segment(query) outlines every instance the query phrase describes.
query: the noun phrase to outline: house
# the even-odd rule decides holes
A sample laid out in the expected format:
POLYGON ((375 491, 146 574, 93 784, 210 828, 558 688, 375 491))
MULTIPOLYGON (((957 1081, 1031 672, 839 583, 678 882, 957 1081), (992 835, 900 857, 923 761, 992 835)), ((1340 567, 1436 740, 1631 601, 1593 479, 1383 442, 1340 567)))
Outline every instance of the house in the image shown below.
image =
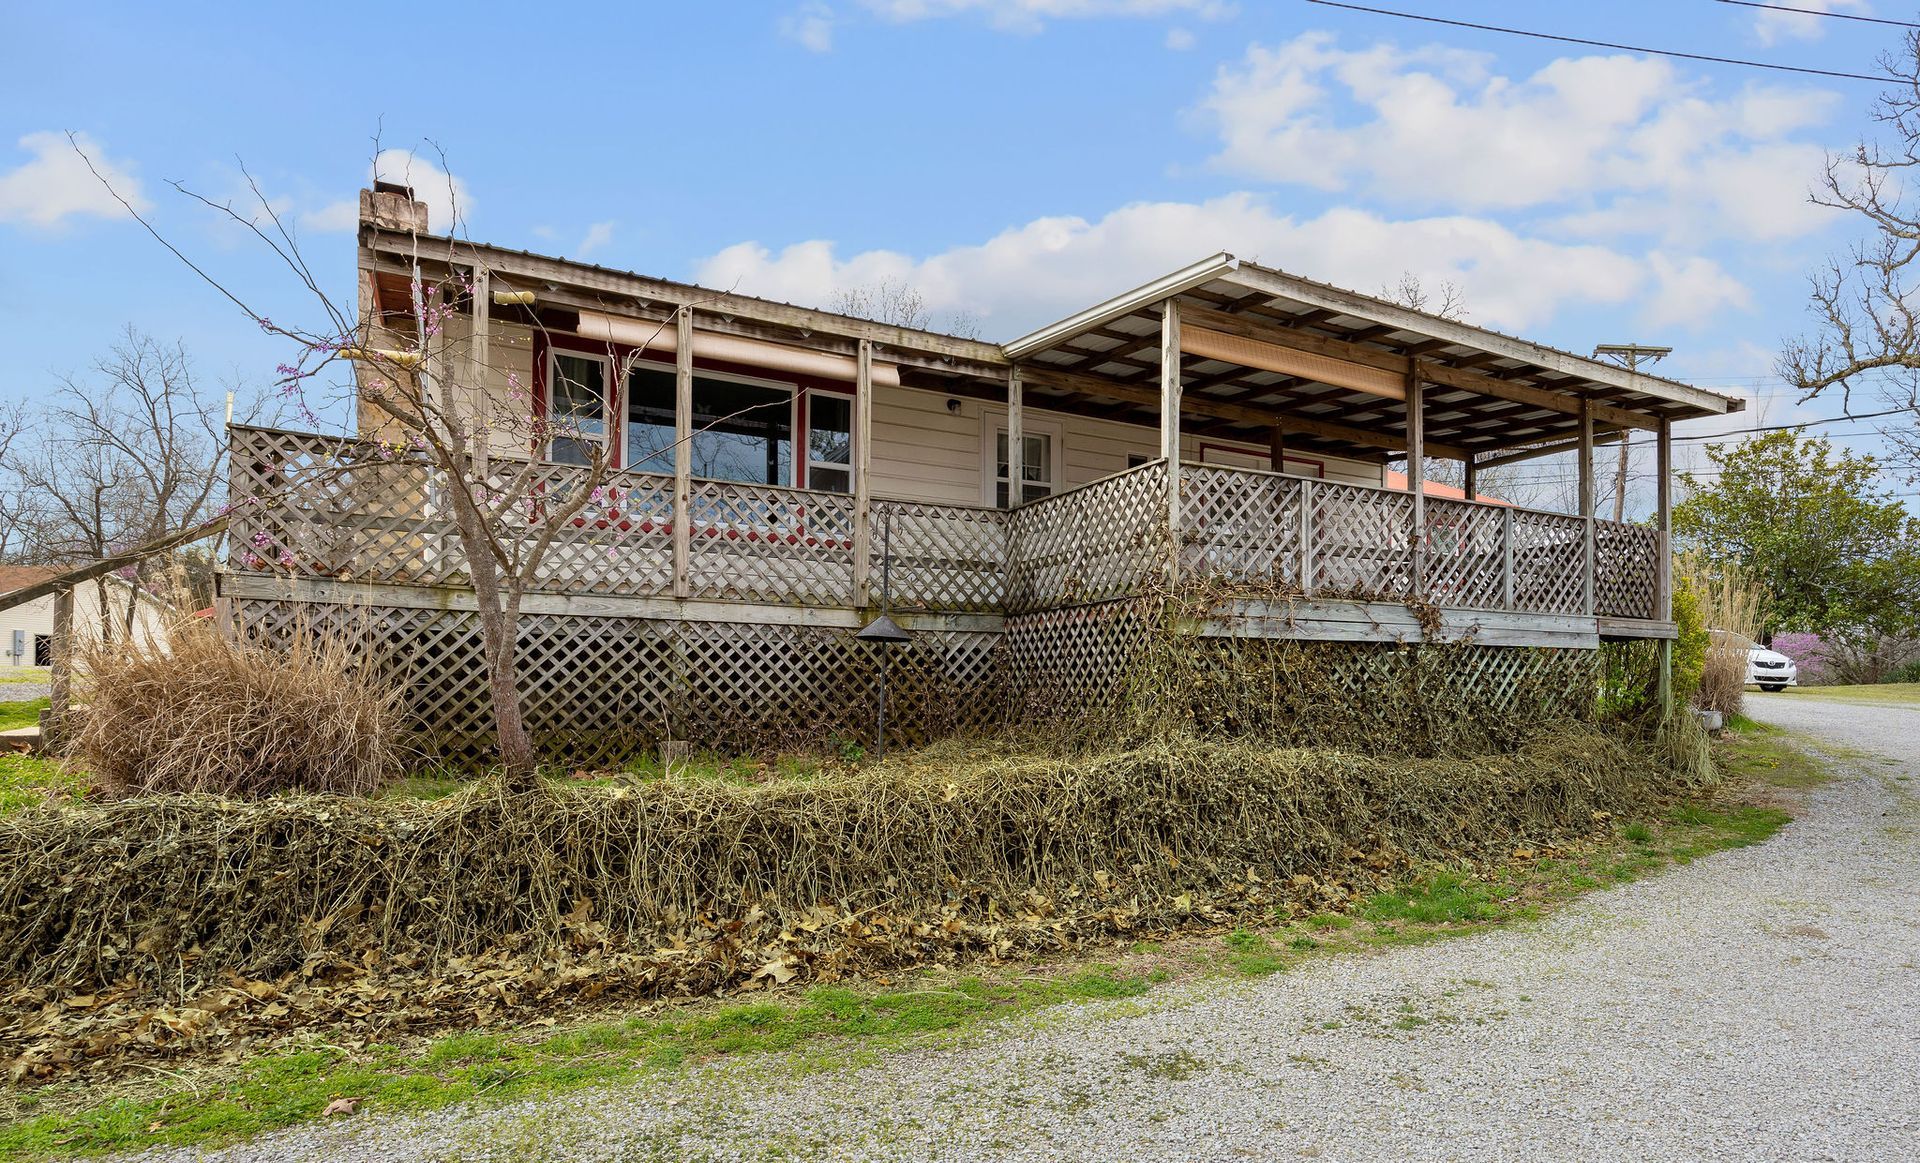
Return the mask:
MULTIPOLYGON (((133 608, 131 631, 135 641, 148 644, 162 635, 172 610, 163 601, 117 577, 107 577, 102 586, 86 585, 75 591, 76 634, 99 634, 103 593, 115 636, 127 625, 129 602, 133 608)), ((0 620, 0 662, 6 666, 52 666, 56 599, 52 593, 7 608, 0 620)), ((0 598, 62 575, 66 571, 58 567, 10 565, 0 567, 0 598)))
MULTIPOLYGON (((541 593, 529 597, 530 717, 550 735, 725 736, 740 724, 775 733, 842 721, 867 668, 851 636, 884 602, 916 633, 931 706, 954 720, 989 718, 1007 690, 1086 700, 1113 689, 1138 638, 1137 602, 1170 581, 1214 580, 1236 588, 1194 625, 1198 634, 1396 646, 1445 639, 1487 651, 1488 698, 1509 698, 1519 676, 1555 666, 1570 699, 1592 688, 1580 671, 1604 640, 1671 640, 1667 481, 1673 424, 1739 410, 1741 401, 1217 254, 1005 344, 943 335, 431 234, 424 206, 402 187, 363 190, 358 263, 366 347, 408 350, 432 314, 431 343, 406 358, 447 406, 490 428, 492 458, 549 461, 554 488, 597 447, 615 469, 604 504, 556 542, 541 593), (1594 448, 1635 432, 1652 437, 1662 464, 1659 516, 1651 526, 1608 522, 1593 514, 1594 448), (1546 513, 1477 498, 1479 471, 1559 451, 1580 454, 1580 512, 1546 513), (1462 461, 1466 485, 1457 499, 1418 479, 1428 456, 1462 461), (1280 592, 1308 600, 1279 610, 1280 592)), ((384 635, 404 664, 424 728, 456 742, 485 736, 465 566, 426 469, 390 444, 391 419, 362 398, 359 446, 315 434, 235 429, 232 488, 262 501, 235 509, 233 569, 221 579, 221 602, 243 632, 269 636, 317 618, 384 635)))

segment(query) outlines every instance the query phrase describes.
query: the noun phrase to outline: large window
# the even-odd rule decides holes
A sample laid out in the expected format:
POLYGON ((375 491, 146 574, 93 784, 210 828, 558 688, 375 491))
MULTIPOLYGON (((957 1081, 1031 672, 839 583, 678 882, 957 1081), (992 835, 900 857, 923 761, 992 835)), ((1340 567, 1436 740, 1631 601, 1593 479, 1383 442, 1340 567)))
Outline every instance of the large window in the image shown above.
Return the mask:
MULTIPOLYGON (((701 478, 778 485, 792 484, 794 463, 792 389, 696 375, 693 382, 692 436, 689 447, 692 476, 701 478)), ((642 365, 628 374, 625 467, 638 472, 671 473, 674 465, 675 372, 642 365)))
POLYGON ((550 422, 552 426, 548 451, 549 459, 563 464, 588 465, 593 451, 605 448, 608 365, 603 357, 556 351, 550 357, 548 383, 550 422))

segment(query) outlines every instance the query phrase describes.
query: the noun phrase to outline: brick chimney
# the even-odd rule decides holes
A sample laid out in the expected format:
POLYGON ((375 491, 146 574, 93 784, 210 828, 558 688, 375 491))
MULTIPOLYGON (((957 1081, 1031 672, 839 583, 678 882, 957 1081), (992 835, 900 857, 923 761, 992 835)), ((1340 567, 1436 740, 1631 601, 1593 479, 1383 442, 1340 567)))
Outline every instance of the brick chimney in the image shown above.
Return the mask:
POLYGON ((362 189, 359 193, 359 220, 362 225, 393 231, 426 234, 429 228, 428 207, 424 202, 416 200, 411 187, 391 182, 375 181, 372 189, 362 189))

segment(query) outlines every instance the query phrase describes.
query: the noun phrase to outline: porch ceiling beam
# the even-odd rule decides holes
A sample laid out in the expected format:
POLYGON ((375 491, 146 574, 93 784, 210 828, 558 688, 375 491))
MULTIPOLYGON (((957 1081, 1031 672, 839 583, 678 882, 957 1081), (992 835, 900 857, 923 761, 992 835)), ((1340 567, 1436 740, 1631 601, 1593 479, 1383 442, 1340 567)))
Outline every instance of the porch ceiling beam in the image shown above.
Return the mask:
POLYGON ((1463 347, 1485 351, 1584 380, 1614 385, 1656 398, 1673 401, 1712 415, 1740 410, 1742 402, 1686 385, 1642 375, 1510 337, 1403 308, 1368 297, 1242 264, 1230 277, 1233 282, 1258 292, 1310 306, 1331 309, 1373 322, 1390 323, 1410 333, 1448 339, 1463 347))
MULTIPOLYGON (((1407 442, 1394 434, 1335 424, 1268 409, 1186 396, 1182 403, 1183 411, 1264 427, 1280 424, 1290 433, 1318 436, 1357 445, 1404 452, 1407 442)), ((1029 364, 1023 366, 1022 376, 1024 383, 1118 400, 1129 403, 1157 407, 1161 401, 1158 390, 1111 382, 1095 377, 1029 364)), ((1430 454, 1463 460, 1467 451, 1455 445, 1429 442, 1426 449, 1430 454)))
MULTIPOLYGON (((1280 346, 1289 345, 1313 355, 1350 362, 1372 370, 1404 376, 1412 366, 1412 357, 1287 327, 1284 340, 1277 340, 1271 329, 1244 318, 1193 306, 1188 313, 1194 325, 1280 346)), ((1422 359, 1421 364, 1423 379, 1430 383, 1535 406, 1573 416, 1580 415, 1580 398, 1564 393, 1512 383, 1480 373, 1422 359)), ((1658 430, 1659 419, 1609 405, 1595 404, 1593 414, 1596 420, 1621 426, 1658 430)))

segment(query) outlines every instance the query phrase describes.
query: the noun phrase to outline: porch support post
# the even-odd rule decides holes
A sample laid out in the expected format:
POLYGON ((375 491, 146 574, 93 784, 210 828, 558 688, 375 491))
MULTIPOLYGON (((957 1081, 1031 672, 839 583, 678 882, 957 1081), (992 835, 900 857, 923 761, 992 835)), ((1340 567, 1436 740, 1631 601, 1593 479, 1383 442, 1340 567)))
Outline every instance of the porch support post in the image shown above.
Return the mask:
MULTIPOLYGON (((1673 621, 1672 499, 1671 490, 1672 473, 1670 421, 1662 418, 1657 433, 1657 530, 1656 617, 1665 622, 1673 621)), ((1673 641, 1664 637, 1660 640, 1659 699, 1664 717, 1673 713, 1673 641)))
POLYGON ((857 355, 852 448, 855 519, 853 546, 853 573, 854 605, 864 608, 871 605, 871 511, 872 505, 870 480, 873 384, 872 377, 872 342, 863 338, 858 344, 857 355))
POLYGON ((1285 430, 1279 423, 1275 423, 1270 431, 1269 466, 1270 470, 1276 473, 1284 472, 1285 450, 1285 430))
POLYGON ((1464 491, 1467 501, 1479 501, 1478 470, 1478 462, 1476 453, 1469 452, 1464 461, 1464 491))
POLYGON ((1007 404, 1008 476, 1008 508, 1018 508, 1024 502, 1024 475, 1025 461, 1023 401, 1023 383, 1019 369, 1015 367, 1009 369, 1007 404))
POLYGON ((1180 319, 1177 301, 1170 298, 1162 303, 1161 352, 1161 455, 1166 464, 1168 534, 1172 551, 1171 568, 1177 572, 1180 540, 1181 441, 1180 420, 1182 385, 1180 319))
POLYGON ((1426 534, 1424 483, 1424 406, 1420 363, 1416 359, 1410 366, 1406 386, 1407 483, 1411 495, 1412 521, 1410 556, 1412 594, 1416 599, 1425 598, 1425 558, 1426 534))
MULTIPOLYGON (((472 401, 467 430, 471 441, 470 453, 477 479, 484 482, 489 474, 490 435, 488 421, 490 396, 484 379, 490 358, 490 311, 491 303, 490 272, 476 265, 471 271, 471 334, 469 339, 468 386, 472 401)), ((608 430, 616 435, 622 430, 617 421, 608 430)), ((617 440, 609 440, 609 449, 617 447, 617 440)))
POLYGON ((1578 443, 1579 514, 1583 520, 1583 614, 1595 615, 1595 510, 1592 406, 1590 400, 1583 397, 1580 404, 1578 443))
POLYGON ((676 366, 673 545, 672 552, 673 591, 676 598, 685 599, 691 597, 690 559, 691 547, 691 454, 693 395, 693 323, 691 306, 681 306, 676 317, 676 366))
POLYGON ((65 745, 70 695, 73 612, 74 601, 72 588, 64 588, 56 591, 53 597, 53 612, 49 706, 42 718, 42 749, 54 753, 65 745))

